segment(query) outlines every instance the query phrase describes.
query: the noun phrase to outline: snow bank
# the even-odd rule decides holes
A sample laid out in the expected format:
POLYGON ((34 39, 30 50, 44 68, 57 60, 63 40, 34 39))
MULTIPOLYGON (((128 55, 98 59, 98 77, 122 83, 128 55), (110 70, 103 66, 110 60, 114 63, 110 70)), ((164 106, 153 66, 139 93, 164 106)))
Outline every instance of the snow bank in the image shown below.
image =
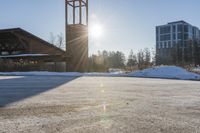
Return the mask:
POLYGON ((192 68, 192 72, 200 73, 200 67, 194 67, 196 68, 192 68))
POLYGON ((200 75, 190 72, 189 72, 186 70, 182 68, 174 66, 161 66, 152 68, 146 69, 144 69, 144 70, 131 73, 128 74, 128 76, 140 77, 155 78, 163 78, 176 79, 193 80, 200 80, 200 75))
POLYGON ((123 73, 125 72, 118 72, 104 73, 97 73, 93 72, 95 73, 84 73, 83 77, 84 76, 101 76, 112 77, 116 77, 125 76, 127 75, 123 73))
POLYGON ((72 77, 89 76, 95 76, 120 77, 136 77, 155 78, 160 78, 175 79, 194 80, 200 80, 200 75, 190 72, 182 68, 174 66, 158 66, 160 67, 156 67, 130 73, 126 74, 123 72, 102 73, 87 73, 69 72, 30 72, 0 72, 0 75, 7 76, 67 76, 72 77))

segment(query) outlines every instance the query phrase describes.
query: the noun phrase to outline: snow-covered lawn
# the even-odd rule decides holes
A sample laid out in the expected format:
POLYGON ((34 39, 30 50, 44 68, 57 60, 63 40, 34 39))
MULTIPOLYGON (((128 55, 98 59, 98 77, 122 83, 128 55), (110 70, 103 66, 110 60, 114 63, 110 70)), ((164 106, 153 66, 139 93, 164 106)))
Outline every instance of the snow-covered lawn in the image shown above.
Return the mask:
POLYGON ((200 80, 200 75, 188 71, 180 67, 172 66, 159 66, 151 68, 150 68, 139 71, 133 72, 127 74, 120 72, 102 73, 87 73, 69 72, 0 72, 0 75, 7 76, 70 76, 74 77, 87 76, 114 76, 135 77, 154 78, 161 78, 174 79, 193 80, 200 80))

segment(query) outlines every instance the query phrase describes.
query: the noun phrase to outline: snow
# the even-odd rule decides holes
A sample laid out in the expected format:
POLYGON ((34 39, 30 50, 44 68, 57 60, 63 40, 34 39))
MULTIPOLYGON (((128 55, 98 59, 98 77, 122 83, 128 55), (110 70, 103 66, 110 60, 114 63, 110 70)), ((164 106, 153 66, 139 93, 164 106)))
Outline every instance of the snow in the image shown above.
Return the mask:
POLYGON ((145 69, 141 71, 134 72, 127 74, 130 76, 138 77, 155 78, 160 78, 175 79, 192 80, 200 80, 200 75, 190 72, 189 72, 186 70, 180 67, 172 66, 157 66, 159 67, 148 68, 150 69, 145 69))
POLYGON ((88 76, 125 76, 125 74, 120 73, 122 72, 116 73, 118 72, 108 73, 96 73, 98 72, 91 73, 87 73, 71 72, 48 72, 40 71, 36 71, 34 72, 0 72, 0 75, 5 76, 69 76, 73 77, 88 76))
POLYGON ((63 72, 65 73, 59 72, 42 72, 36 71, 34 72, 0 72, 0 75, 7 76, 71 76, 76 77, 83 76, 83 74, 76 72, 63 72))
POLYGON ((193 72, 200 73, 200 67, 196 67, 192 69, 193 72))
POLYGON ((33 72, 0 72, 0 75, 7 76, 67 76, 71 77, 90 76, 98 76, 123 77, 135 77, 154 78, 159 78, 174 79, 193 80, 200 80, 200 75, 188 71, 180 67, 172 66, 157 66, 159 67, 155 67, 134 72, 126 74, 124 72, 118 71, 120 72, 101 73, 88 73, 70 72, 37 72, 39 71, 33 72))
POLYGON ((112 76, 110 77, 117 76, 127 76, 122 72, 117 72, 103 73, 99 73, 93 72, 95 73, 84 73, 83 76, 112 76))

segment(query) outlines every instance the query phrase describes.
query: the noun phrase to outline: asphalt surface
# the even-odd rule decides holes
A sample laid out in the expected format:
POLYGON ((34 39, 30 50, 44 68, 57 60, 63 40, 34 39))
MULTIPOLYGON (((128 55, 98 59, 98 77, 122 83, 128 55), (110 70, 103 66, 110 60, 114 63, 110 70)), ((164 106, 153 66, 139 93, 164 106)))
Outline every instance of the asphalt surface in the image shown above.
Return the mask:
POLYGON ((200 81, 194 81, 172 80, 158 79, 150 79, 118 77, 83 77, 75 78, 71 77, 33 76, 23 77, 18 76, 2 77, 0 75, 0 133, 16 133, 20 132, 29 133, 54 133, 58 132, 65 133, 200 133, 200 81))

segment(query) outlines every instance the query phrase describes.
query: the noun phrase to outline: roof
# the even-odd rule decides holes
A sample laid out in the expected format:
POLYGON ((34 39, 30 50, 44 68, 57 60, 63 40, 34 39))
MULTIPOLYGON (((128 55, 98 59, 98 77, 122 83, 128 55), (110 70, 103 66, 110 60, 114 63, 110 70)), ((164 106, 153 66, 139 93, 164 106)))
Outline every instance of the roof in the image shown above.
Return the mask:
POLYGON ((15 32, 19 32, 19 33, 24 35, 25 36, 30 37, 37 40, 38 41, 39 41, 45 45, 47 45, 49 47, 55 48, 56 49, 63 53, 65 52, 65 51, 57 47, 52 44, 51 44, 48 42, 40 38, 25 30, 20 28, 13 28, 9 29, 0 29, 0 33, 3 33, 12 32, 10 33, 15 32))
POLYGON ((166 23, 168 24, 156 26, 157 27, 161 27, 168 26, 168 25, 180 23, 185 24, 192 25, 182 20, 178 21, 177 21, 166 23))
POLYGON ((179 23, 183 23, 188 24, 188 23, 182 20, 178 21, 170 22, 167 24, 172 24, 179 23))

